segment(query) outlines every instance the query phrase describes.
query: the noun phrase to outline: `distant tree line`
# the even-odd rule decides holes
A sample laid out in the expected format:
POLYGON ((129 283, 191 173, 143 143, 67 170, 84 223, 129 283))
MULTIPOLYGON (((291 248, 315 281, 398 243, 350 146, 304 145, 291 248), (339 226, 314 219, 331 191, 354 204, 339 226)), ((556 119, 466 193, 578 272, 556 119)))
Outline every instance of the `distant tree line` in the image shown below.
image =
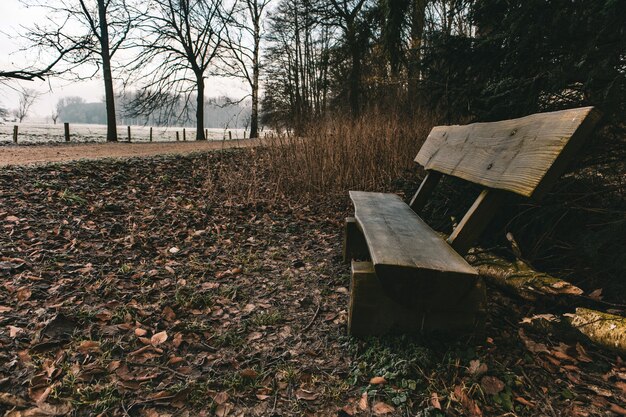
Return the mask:
MULTIPOLYGON (((369 111, 402 113, 410 117, 419 109, 427 109, 445 122, 507 118, 540 111, 585 105, 596 105, 612 120, 623 121, 626 109, 626 8, 622 0, 393 0, 150 0, 23 0, 47 8, 59 23, 50 27, 35 25, 25 36, 36 46, 55 53, 54 74, 78 77, 76 68, 89 63, 104 80, 109 140, 116 140, 114 119, 122 115, 167 123, 194 121, 198 129, 197 139, 203 139, 205 96, 211 92, 208 76, 217 75, 240 78, 249 86, 251 137, 258 135, 258 120, 275 128, 300 129, 329 115, 346 115, 354 119, 369 111), (139 90, 127 96, 112 91, 115 77, 139 90), (126 97, 120 109, 115 106, 116 97, 126 97), (127 59, 117 58, 121 49, 127 59)), ((15 74, 28 77, 42 76, 42 70, 15 74)))
MULTIPOLYGON (((204 125, 207 128, 249 128, 250 111, 248 107, 241 105, 227 97, 219 97, 206 100, 204 104, 204 117, 206 121, 204 125)), ((58 101, 52 117, 56 124, 56 119, 64 122, 92 124, 107 124, 106 102, 86 102, 82 97, 64 97, 58 101)), ((194 112, 185 112, 183 100, 179 99, 178 113, 183 113, 184 117, 177 114, 170 115, 166 112, 161 113, 158 108, 151 115, 129 115, 123 110, 134 98, 134 94, 115 97, 120 109, 116 116, 119 123, 124 124, 159 126, 195 126, 194 112)))

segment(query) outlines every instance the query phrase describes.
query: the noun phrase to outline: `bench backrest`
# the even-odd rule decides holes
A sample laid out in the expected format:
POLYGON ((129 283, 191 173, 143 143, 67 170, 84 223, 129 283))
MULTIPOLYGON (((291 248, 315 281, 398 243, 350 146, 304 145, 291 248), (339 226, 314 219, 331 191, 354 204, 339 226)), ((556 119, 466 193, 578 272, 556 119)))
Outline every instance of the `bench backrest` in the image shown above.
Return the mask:
POLYGON ((536 114, 516 119, 486 123, 477 123, 461 126, 438 126, 433 128, 415 160, 426 169, 457 177, 491 188, 509 191, 528 197, 534 197, 545 192, 562 173, 570 159, 580 148, 585 138, 599 119, 599 113, 589 107, 536 114))
POLYGON ((578 152, 600 118, 600 113, 590 107, 536 114, 516 119, 494 122, 434 127, 414 160, 427 170, 427 175, 411 202, 411 207, 418 212, 422 209, 442 174, 461 178, 486 187, 450 236, 448 242, 460 253, 464 254, 485 227, 502 202, 504 195, 500 190, 516 193, 527 197, 540 198, 556 181, 563 173, 574 155, 578 152))

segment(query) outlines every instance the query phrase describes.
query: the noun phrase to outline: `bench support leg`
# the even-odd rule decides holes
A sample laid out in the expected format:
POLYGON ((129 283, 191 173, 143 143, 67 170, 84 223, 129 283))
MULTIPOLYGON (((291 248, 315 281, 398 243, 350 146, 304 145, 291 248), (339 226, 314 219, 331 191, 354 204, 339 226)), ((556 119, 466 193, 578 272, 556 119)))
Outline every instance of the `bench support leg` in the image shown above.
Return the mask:
POLYGON ((354 217, 349 217, 345 219, 344 243, 343 248, 343 256, 344 262, 349 263, 354 259, 364 260, 369 259, 369 254, 364 236, 358 228, 356 220, 354 217))
POLYGON ((351 286, 348 323, 348 331, 350 335, 360 337, 394 334, 438 332, 451 335, 463 335, 480 334, 484 328, 485 310, 485 284, 480 278, 475 287, 465 296, 461 302, 447 310, 435 311, 420 311, 419 308, 411 309, 403 306, 396 302, 386 295, 385 291, 377 277, 372 262, 362 262, 352 261, 351 286))

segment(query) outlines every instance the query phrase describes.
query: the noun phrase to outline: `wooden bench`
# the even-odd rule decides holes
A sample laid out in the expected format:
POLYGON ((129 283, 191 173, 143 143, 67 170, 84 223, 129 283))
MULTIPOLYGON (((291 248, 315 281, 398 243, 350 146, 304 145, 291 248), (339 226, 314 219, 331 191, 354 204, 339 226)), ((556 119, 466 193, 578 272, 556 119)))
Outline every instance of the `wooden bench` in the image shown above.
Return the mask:
POLYGON ((475 270, 465 261, 464 256, 498 210, 509 192, 538 200, 552 186, 578 151, 599 119, 599 113, 590 107, 530 115, 516 120, 460 125, 434 127, 414 160, 426 169, 426 176, 408 205, 396 194, 350 191, 350 196, 355 207, 355 216, 345 219, 344 259, 351 262, 351 296, 349 308, 349 334, 359 336, 432 331, 451 333, 471 333, 483 326, 485 311, 485 286, 475 270), (484 186, 475 201, 447 239, 430 228, 418 215, 443 174, 453 176, 484 186))

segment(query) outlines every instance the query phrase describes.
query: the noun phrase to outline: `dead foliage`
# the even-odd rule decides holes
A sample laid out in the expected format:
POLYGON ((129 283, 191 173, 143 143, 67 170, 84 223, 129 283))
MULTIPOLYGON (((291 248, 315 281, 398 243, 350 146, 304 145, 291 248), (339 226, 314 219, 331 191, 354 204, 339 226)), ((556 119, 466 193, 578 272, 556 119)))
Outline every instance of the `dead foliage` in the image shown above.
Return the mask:
POLYGON ((267 170, 269 156, 262 150, 242 150, 181 157, 86 162, 31 168, 11 168, 0 171, 0 414, 6 416, 105 415, 118 416, 215 415, 220 416, 387 415, 391 416, 496 415, 606 415, 623 412, 625 406, 626 364, 612 354, 587 345, 529 330, 521 331, 519 322, 535 308, 491 291, 487 335, 479 340, 441 341, 436 338, 391 337, 367 340, 350 339, 344 334, 350 270, 340 261, 342 220, 350 208, 340 199, 320 195, 315 201, 286 197, 267 170))

